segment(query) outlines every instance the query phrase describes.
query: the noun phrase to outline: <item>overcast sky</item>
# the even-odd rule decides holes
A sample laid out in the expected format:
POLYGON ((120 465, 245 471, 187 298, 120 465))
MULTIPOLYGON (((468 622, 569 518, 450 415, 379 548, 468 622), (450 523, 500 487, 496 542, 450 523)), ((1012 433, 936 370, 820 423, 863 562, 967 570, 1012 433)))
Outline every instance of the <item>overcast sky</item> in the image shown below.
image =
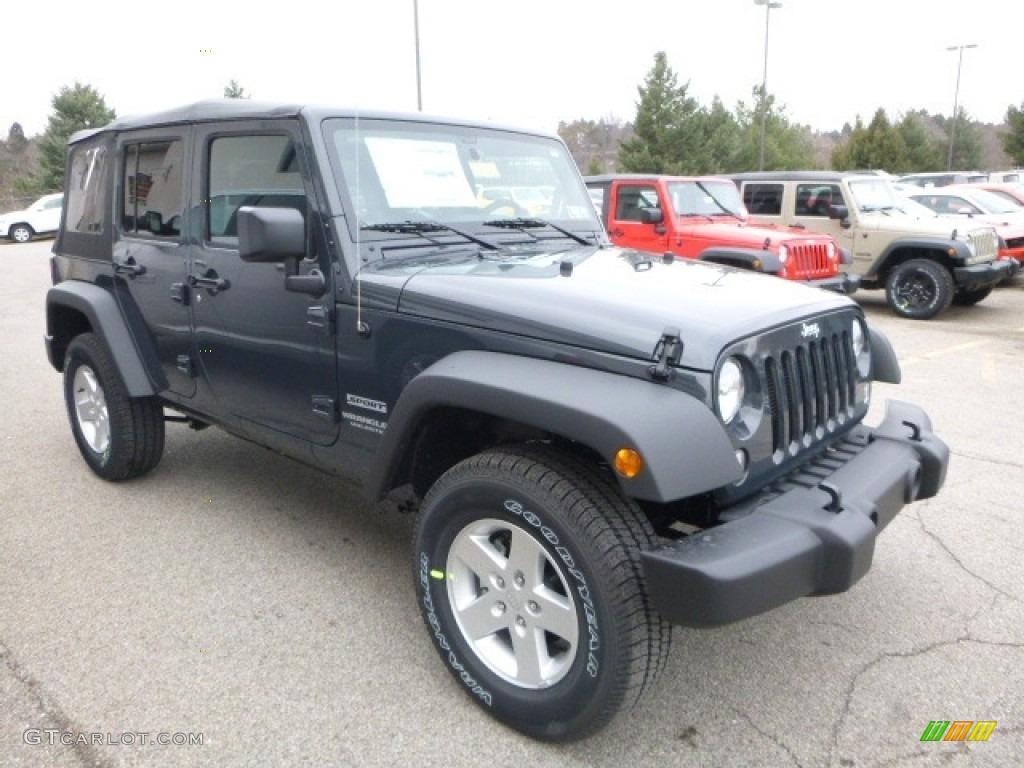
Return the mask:
MULTIPOLYGON (((94 86, 119 115, 139 114, 220 95, 232 77, 255 99, 301 101, 413 111, 417 109, 414 0, 288 0, 284 2, 89 0, 70 12, 37 0, 18 0, 15 31, 5 23, 0 50, 0 139, 16 120, 30 136, 44 131, 53 95, 76 80, 94 86)), ((554 132, 560 120, 612 118, 626 123, 635 117, 637 89, 662 50, 679 79, 704 106, 717 94, 730 110, 741 100, 751 104, 751 89, 762 81, 766 10, 751 0, 644 0, 626 3, 585 0, 418 0, 422 99, 425 112, 479 118, 554 132)), ((790 120, 824 130, 838 129, 860 115, 867 123, 879 106, 896 120, 909 108, 950 115, 956 86, 958 54, 946 46, 978 44, 964 52, 958 102, 977 121, 1002 123, 1007 107, 1024 103, 1022 59, 1024 8, 1015 0, 783 0, 783 7, 771 10, 768 49, 768 90, 784 105, 790 120)))

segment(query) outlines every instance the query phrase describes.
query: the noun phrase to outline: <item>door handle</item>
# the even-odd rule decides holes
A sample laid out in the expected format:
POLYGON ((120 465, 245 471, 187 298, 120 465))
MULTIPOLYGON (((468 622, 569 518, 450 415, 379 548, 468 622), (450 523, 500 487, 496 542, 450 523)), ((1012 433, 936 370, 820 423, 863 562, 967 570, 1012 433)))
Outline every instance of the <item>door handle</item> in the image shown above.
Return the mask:
POLYGON ((213 268, 207 268, 203 274, 192 274, 188 275, 187 281, 190 286, 194 288, 204 288, 208 289, 211 295, 215 295, 220 291, 230 288, 230 282, 225 278, 221 278, 213 268))
POLYGON ((146 273, 146 267, 137 263, 134 257, 129 255, 122 261, 115 261, 113 266, 115 274, 126 274, 132 277, 138 276, 146 273))

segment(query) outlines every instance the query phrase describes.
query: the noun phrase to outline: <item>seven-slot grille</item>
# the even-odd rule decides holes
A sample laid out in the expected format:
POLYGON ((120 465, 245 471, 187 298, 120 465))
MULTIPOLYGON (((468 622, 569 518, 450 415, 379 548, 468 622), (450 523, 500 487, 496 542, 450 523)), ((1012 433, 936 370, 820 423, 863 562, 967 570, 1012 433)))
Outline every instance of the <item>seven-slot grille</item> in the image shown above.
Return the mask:
POLYGON ((970 232, 969 237, 975 248, 975 256, 969 261, 972 263, 978 263, 990 261, 997 257, 998 249, 998 244, 996 235, 994 230, 990 229, 978 229, 970 232))
POLYGON ((857 369, 848 332, 843 331, 822 334, 819 339, 810 339, 794 348, 773 354, 765 359, 768 401, 772 430, 772 447, 777 460, 781 460, 786 452, 793 455, 826 435, 853 415, 857 378, 857 369))
POLYGON ((819 277, 825 277, 833 275, 835 268, 834 263, 830 262, 828 255, 828 244, 822 243, 785 244, 789 251, 789 258, 793 277, 804 279, 819 277))

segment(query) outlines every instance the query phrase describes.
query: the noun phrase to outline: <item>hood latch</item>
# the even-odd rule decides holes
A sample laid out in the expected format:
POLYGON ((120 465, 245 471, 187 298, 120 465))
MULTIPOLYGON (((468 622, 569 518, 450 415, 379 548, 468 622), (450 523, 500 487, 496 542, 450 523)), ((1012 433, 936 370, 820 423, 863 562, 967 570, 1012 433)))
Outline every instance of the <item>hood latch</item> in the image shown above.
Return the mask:
POLYGON ((649 376, 658 381, 668 381, 672 375, 672 367, 678 365, 681 359, 684 345, 680 337, 680 332, 678 328, 669 326, 665 328, 655 347, 652 358, 656 363, 648 368, 649 376))

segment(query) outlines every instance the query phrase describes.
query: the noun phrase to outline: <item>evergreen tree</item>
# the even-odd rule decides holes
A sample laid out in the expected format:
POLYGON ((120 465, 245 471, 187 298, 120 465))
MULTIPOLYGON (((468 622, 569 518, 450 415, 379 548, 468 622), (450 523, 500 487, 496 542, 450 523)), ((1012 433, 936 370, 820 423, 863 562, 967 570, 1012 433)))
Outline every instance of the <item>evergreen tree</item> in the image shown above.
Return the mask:
POLYGON ((760 164, 760 152, 763 114, 765 139, 764 168, 768 170, 805 170, 817 167, 816 154, 808 128, 791 124, 785 113, 784 107, 776 107, 775 98, 769 94, 762 100, 762 89, 759 84, 752 89, 754 107, 749 107, 742 101, 738 102, 735 110, 738 139, 732 170, 743 171, 757 169, 760 164), (761 105, 767 112, 762 114, 761 105))
POLYGON ((250 98, 250 95, 246 93, 243 87, 241 87, 235 79, 231 79, 228 85, 224 87, 223 94, 223 98, 236 99, 246 99, 250 98))
MULTIPOLYGON (((954 144, 952 156, 952 170, 971 170, 980 168, 982 164, 982 158, 984 153, 981 136, 976 122, 970 119, 965 109, 961 107, 957 109, 955 131, 951 120, 945 120, 947 132, 954 144)), ((948 154, 949 145, 947 141, 946 150, 948 154)))
POLYGON ((1012 164, 1016 167, 1024 166, 1024 101, 1020 107, 1010 105, 1007 110, 1005 119, 1008 129, 1005 133, 1000 134, 1000 141, 1004 151, 1009 157, 1012 164))
POLYGON ((634 137, 622 143, 619 152, 619 166, 624 172, 682 174, 702 151, 704 140, 703 125, 698 116, 699 103, 687 94, 688 84, 679 87, 676 74, 669 65, 666 54, 662 51, 655 54, 655 64, 645 78, 644 84, 638 87, 639 100, 634 127, 634 137))
POLYGON ((710 110, 701 111, 703 126, 702 132, 705 139, 703 151, 695 158, 695 162, 690 165, 689 172, 696 174, 720 174, 742 169, 736 163, 736 151, 740 140, 741 130, 735 118, 716 95, 713 99, 710 110))
POLYGON ((840 170, 863 169, 881 169, 890 170, 908 167, 908 149, 903 135, 900 130, 891 124, 884 109, 879 108, 866 128, 859 119, 842 146, 833 153, 832 162, 833 168, 840 170))
POLYGON ((76 81, 73 86, 64 86, 52 99, 53 113, 49 116, 47 128, 39 140, 40 162, 39 170, 35 177, 20 187, 38 193, 63 190, 67 140, 75 131, 103 126, 115 118, 115 112, 107 107, 102 96, 93 88, 76 81))
POLYGON ((903 138, 907 151, 905 164, 886 169, 893 173, 929 172, 942 170, 945 166, 945 159, 942 154, 942 149, 938 141, 927 128, 931 121, 927 112, 917 111, 909 111, 896 127, 903 138))
POLYGON ((23 127, 17 122, 13 122, 9 130, 6 142, 6 149, 10 152, 15 154, 24 150, 28 143, 28 139, 25 137, 23 127))

